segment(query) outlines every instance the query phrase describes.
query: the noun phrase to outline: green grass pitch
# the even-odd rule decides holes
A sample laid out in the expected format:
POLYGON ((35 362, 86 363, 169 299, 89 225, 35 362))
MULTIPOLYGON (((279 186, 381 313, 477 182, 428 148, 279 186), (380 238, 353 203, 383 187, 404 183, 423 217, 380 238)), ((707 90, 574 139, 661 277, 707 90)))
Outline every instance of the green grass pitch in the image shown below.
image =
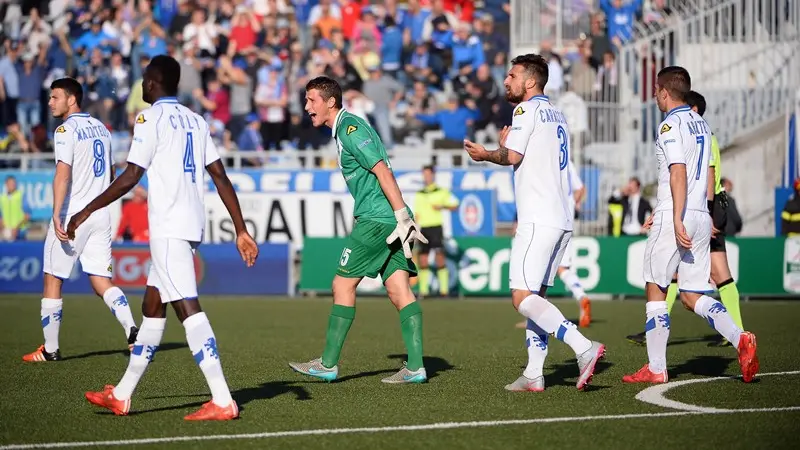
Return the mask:
MULTIPOLYGON (((643 328, 645 306, 639 301, 593 303, 594 323, 584 334, 607 345, 607 355, 586 392, 574 389, 577 372, 574 356, 566 345, 552 339, 545 371, 547 390, 543 393, 507 393, 502 386, 518 377, 526 360, 523 330, 513 328, 520 317, 505 300, 427 301, 423 302, 426 364, 430 379, 426 385, 384 386, 379 379, 397 370, 405 357, 397 314, 386 299, 362 299, 340 363, 340 381, 329 384, 304 377, 289 370, 286 362, 311 359, 322 353, 330 299, 306 300, 207 297, 201 300, 216 333, 226 377, 242 412, 239 421, 216 423, 188 423, 181 418, 210 398, 205 382, 185 343, 184 331, 171 310, 162 345, 135 393, 129 417, 116 417, 87 403, 83 392, 119 382, 127 364, 121 328, 98 297, 66 297, 60 343, 64 362, 24 364, 20 357, 42 343, 38 297, 0 296, 0 449, 13 444, 60 443, 106 441, 134 448, 334 448, 338 449, 481 448, 601 448, 605 449, 698 448, 795 448, 800 411, 777 408, 800 407, 800 374, 759 377, 752 385, 732 378, 671 388, 665 398, 705 408, 751 409, 747 412, 699 414, 648 404, 634 398, 646 385, 622 385, 622 375, 639 369, 646 360, 646 349, 626 342, 624 336, 643 328), (228 434, 228 439, 132 441, 153 438, 185 438, 228 434), (423 424, 420 429, 384 428, 423 424), (428 424, 462 423, 435 429, 428 424)), ((676 306, 668 355, 671 381, 740 375, 734 349, 708 347, 706 339, 715 334, 702 319, 676 306)), ((747 302, 741 307, 746 327, 757 334, 762 373, 800 371, 799 302, 747 302)), ((562 299, 556 303, 569 319, 577 317, 577 305, 562 299)), ((130 299, 138 321, 140 301, 130 299)))

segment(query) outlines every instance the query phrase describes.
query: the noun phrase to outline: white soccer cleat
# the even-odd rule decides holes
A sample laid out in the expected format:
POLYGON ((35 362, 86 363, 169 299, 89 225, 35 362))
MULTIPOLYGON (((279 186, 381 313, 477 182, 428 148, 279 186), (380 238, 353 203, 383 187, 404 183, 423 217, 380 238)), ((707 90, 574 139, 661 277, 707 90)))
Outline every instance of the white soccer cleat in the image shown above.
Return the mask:
POLYGON ((578 390, 582 390, 591 382, 597 362, 605 356, 605 346, 599 342, 593 341, 590 349, 578 356, 577 359, 580 374, 576 386, 578 390))
POLYGON ((505 390, 516 392, 543 392, 545 388, 544 377, 540 376, 533 379, 528 378, 523 375, 512 383, 505 386, 505 390))

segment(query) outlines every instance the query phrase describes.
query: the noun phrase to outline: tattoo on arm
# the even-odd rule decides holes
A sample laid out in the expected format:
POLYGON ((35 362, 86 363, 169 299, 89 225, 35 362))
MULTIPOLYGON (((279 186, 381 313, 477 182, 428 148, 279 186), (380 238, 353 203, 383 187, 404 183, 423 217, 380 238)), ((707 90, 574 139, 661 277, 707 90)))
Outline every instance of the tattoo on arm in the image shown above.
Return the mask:
POLYGON ((491 152, 487 152, 488 154, 486 160, 494 163, 500 165, 507 166, 512 164, 509 160, 508 155, 509 151, 505 146, 501 146, 495 151, 491 152))

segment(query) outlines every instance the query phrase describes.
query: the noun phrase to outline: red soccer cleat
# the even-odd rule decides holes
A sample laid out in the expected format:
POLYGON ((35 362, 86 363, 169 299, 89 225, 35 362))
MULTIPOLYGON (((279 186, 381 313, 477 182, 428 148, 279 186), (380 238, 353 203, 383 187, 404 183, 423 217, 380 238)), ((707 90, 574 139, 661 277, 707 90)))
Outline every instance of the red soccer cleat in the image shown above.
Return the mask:
POLYGON ((589 327, 591 320, 591 303, 588 297, 583 297, 580 301, 580 310, 579 327, 584 328, 589 327))
POLYGON ((217 420, 222 421, 235 419, 239 417, 238 405, 232 400, 230 404, 225 407, 221 407, 210 401, 206 403, 197 411, 184 417, 185 420, 192 421, 198 421, 217 420))
POLYGON ((85 395, 86 399, 91 403, 97 406, 105 408, 111 411, 116 415, 121 416, 127 415, 130 409, 131 399, 119 400, 114 397, 113 391, 115 387, 112 385, 106 385, 103 391, 99 392, 86 392, 85 395))
POLYGON ((56 351, 51 353, 46 351, 44 345, 40 345, 36 350, 22 357, 23 361, 28 362, 41 362, 56 361, 60 361, 61 359, 60 351, 57 349, 56 351))
POLYGON ((750 332, 743 332, 740 337, 737 349, 738 353, 738 358, 741 369, 744 383, 748 383, 753 380, 759 369, 759 361, 756 352, 757 347, 756 340, 756 336, 750 332))
POLYGON ((666 369, 663 373, 654 373, 649 369, 649 364, 645 364, 640 370, 633 374, 623 376, 622 381, 626 383, 649 383, 658 384, 665 383, 669 380, 666 369))

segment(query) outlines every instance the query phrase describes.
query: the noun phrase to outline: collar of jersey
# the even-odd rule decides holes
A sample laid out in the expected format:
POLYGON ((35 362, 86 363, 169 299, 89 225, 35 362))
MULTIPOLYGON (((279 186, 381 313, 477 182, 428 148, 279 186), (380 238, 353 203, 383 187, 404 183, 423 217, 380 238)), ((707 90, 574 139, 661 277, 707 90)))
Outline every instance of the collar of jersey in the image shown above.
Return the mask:
POLYGON ((89 113, 81 112, 77 112, 79 113, 74 113, 69 115, 65 120, 65 121, 71 119, 69 118, 78 117, 88 117, 90 116, 89 113))
POLYGON ((153 106, 164 103, 178 103, 178 101, 176 97, 162 97, 162 98, 153 103, 153 106))
POLYGON ((687 111, 691 110, 691 107, 687 105, 683 105, 674 108, 670 110, 667 114, 665 118, 668 117, 674 113, 679 112, 687 111))
POLYGON ((549 101, 549 98, 545 95, 536 95, 532 97, 528 100, 528 101, 536 99, 536 100, 540 100, 549 101))
POLYGON ((340 109, 335 118, 333 126, 333 138, 336 138, 336 133, 341 116, 345 113, 345 109, 343 108, 341 109, 340 109))

